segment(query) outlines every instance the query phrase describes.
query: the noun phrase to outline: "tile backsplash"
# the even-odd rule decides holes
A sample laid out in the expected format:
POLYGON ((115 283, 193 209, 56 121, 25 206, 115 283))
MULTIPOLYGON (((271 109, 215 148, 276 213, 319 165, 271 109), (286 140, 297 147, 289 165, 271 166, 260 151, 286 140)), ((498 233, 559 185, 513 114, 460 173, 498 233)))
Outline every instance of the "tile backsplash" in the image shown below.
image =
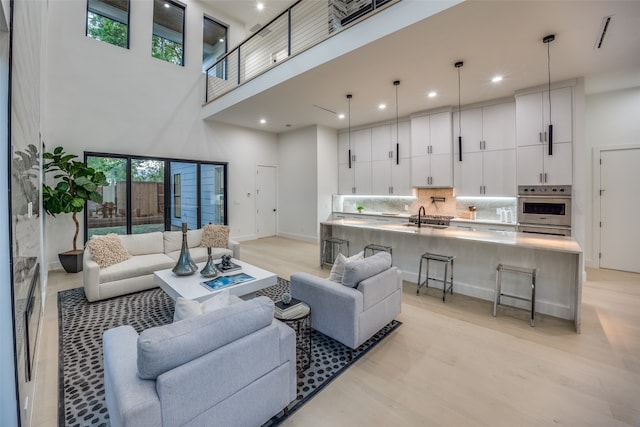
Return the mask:
POLYGON ((410 215, 417 213, 420 206, 424 206, 427 214, 434 215, 443 215, 469 219, 469 206, 476 206, 476 220, 483 220, 509 222, 516 223, 517 197, 455 197, 453 188, 415 188, 413 196, 359 196, 333 195, 333 212, 353 213, 357 212, 357 206, 364 206, 364 213, 394 213, 410 215))

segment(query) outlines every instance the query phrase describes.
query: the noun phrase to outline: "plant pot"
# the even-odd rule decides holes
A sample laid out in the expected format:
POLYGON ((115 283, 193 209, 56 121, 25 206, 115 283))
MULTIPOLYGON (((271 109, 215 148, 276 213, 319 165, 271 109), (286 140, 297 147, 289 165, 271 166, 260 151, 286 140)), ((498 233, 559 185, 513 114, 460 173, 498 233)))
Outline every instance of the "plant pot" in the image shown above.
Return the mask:
POLYGON ((65 252, 58 254, 60 262, 67 273, 77 273, 83 271, 83 250, 73 250, 65 252))

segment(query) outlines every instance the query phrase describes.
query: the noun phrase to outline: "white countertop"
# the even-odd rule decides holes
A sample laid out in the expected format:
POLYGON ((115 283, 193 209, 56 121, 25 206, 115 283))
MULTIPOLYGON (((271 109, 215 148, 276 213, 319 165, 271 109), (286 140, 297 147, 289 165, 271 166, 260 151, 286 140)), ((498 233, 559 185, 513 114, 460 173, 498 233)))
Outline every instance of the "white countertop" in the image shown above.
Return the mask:
POLYGON ((361 219, 341 219, 322 222, 323 225, 363 228, 402 233, 416 234, 427 237, 454 239, 476 241, 488 243, 568 253, 581 254, 582 250, 574 238, 570 237, 543 235, 508 231, 501 231, 479 230, 450 227, 442 229, 425 226, 420 227, 403 224, 386 224, 374 221, 365 217, 361 219))
MULTIPOLYGON (((333 214, 354 216, 371 217, 379 217, 392 218, 407 219, 413 214, 407 213, 381 212, 365 211, 361 213, 355 212, 344 212, 334 211, 333 214)), ((455 217, 450 220, 454 222, 472 224, 496 225, 513 226, 517 226, 516 222, 504 222, 496 220, 479 219, 473 220, 459 217, 455 217)))

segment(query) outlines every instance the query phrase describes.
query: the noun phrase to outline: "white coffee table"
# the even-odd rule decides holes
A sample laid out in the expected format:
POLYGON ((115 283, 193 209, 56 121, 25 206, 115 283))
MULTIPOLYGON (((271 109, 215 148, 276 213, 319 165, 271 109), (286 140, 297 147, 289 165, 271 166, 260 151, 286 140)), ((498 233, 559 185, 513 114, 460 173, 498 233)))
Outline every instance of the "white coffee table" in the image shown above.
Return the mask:
POLYGON ((222 275, 224 276, 244 273, 256 278, 249 281, 229 286, 219 290, 209 290, 201 283, 211 279, 202 277, 199 273, 206 263, 198 263, 198 272, 188 276, 178 276, 172 272, 172 268, 153 272, 158 284, 174 301, 180 296, 187 299, 202 301, 223 290, 228 288, 230 294, 239 296, 245 299, 252 298, 257 291, 276 284, 277 278, 275 274, 237 259, 232 259, 232 262, 242 267, 241 270, 236 270, 222 275))

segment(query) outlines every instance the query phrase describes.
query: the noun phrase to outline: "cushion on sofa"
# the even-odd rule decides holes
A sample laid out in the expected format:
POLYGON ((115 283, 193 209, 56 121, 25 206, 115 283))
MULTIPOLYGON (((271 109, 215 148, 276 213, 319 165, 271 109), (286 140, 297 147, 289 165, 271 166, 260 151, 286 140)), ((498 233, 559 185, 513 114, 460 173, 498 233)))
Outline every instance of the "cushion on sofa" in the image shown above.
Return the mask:
POLYGON ((202 237, 200 244, 201 247, 224 248, 228 248, 230 230, 229 226, 225 225, 219 225, 209 224, 204 227, 202 237))
POLYGON ((240 303, 230 305, 211 312, 166 325, 146 329, 140 335, 137 343, 138 351, 137 356, 138 376, 142 379, 154 379, 163 373, 175 368, 238 339, 270 325, 273 321, 274 302, 267 297, 262 296, 240 303))
POLYGON ((182 297, 178 297, 175 303, 175 308, 173 321, 175 322, 213 311, 226 306, 230 304, 229 291, 226 289, 212 296, 201 303, 199 301, 187 299, 182 297))
POLYGON ((166 255, 161 253, 156 254, 138 255, 127 260, 100 270, 100 283, 102 284, 124 279, 152 274, 156 271, 171 268, 175 265, 175 261, 170 258, 166 255))
POLYGON ((361 260, 349 262, 345 265, 342 284, 349 287, 356 287, 361 281, 380 273, 390 268, 392 260, 391 255, 387 252, 382 251, 361 260))
MULTIPOLYGON (((192 247, 194 248, 189 248, 189 252, 193 261, 197 263, 204 262, 206 261, 208 256, 207 252, 207 248, 197 247, 192 247)), ((212 258, 215 260, 219 259, 223 255, 229 255, 233 256, 233 251, 229 249, 217 248, 212 248, 212 258)), ((180 255, 180 249, 175 251, 166 253, 168 257, 175 261, 177 261, 180 255)))
POLYGON ((360 252, 348 258, 340 252, 334 261, 330 274, 328 278, 330 280, 338 283, 342 283, 345 265, 349 262, 364 259, 364 252, 360 252))
POLYGON ((105 268, 123 261, 130 259, 131 255, 124 246, 117 234, 110 233, 104 236, 94 236, 87 244, 92 256, 99 266, 101 268, 105 268))
POLYGON ((141 255, 162 253, 163 249, 163 232, 150 232, 152 233, 147 233, 123 235, 118 236, 131 255, 141 255))
MULTIPOLYGON (((176 251, 180 251, 182 246, 182 231, 167 231, 163 233, 164 252, 168 253, 176 251)), ((197 229, 195 230, 187 230, 187 244, 189 248, 198 247, 202 238, 202 229, 197 229)))

